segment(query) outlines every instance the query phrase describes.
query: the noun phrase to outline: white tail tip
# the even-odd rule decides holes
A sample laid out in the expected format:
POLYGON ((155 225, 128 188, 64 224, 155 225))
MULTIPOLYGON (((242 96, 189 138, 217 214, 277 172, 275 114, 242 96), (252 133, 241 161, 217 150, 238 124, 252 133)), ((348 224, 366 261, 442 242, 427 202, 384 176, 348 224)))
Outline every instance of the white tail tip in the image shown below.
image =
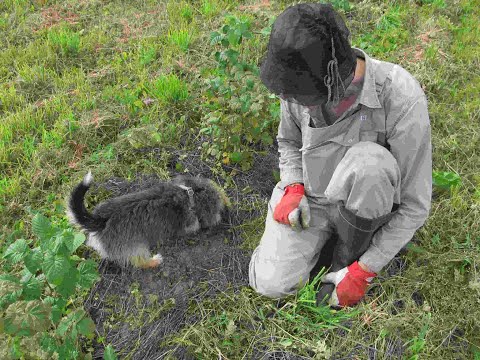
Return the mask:
POLYGON ((86 186, 89 186, 93 181, 93 176, 90 170, 85 176, 83 180, 83 184, 86 186))

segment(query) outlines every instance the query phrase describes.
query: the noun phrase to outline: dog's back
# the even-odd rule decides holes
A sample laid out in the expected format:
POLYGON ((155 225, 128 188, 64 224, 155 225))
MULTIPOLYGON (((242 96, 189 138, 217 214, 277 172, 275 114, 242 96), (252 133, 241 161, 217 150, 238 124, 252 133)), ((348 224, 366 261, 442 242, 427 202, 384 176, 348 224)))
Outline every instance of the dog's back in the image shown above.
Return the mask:
POLYGON ((147 189, 109 199, 95 207, 93 214, 96 218, 108 218, 107 231, 101 232, 106 241, 113 243, 137 242, 142 241, 152 246, 160 242, 176 236, 182 231, 189 216, 188 201, 188 195, 171 184, 167 183, 159 183, 147 189))

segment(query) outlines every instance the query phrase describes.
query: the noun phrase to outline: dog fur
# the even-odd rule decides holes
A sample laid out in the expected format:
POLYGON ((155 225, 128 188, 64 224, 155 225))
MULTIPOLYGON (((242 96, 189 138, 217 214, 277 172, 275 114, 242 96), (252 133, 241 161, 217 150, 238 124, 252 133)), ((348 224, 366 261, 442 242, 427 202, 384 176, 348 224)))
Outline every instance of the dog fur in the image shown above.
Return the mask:
POLYGON ((67 215, 71 223, 80 227, 88 236, 86 244, 96 250, 102 258, 108 259, 124 266, 130 264, 136 267, 145 268, 157 267, 161 264, 163 259, 161 254, 152 255, 150 249, 157 244, 164 244, 169 240, 183 235, 195 233, 203 228, 210 228, 219 224, 223 211, 230 205, 228 199, 220 187, 208 179, 186 176, 180 176, 169 182, 159 182, 145 189, 109 199, 97 205, 91 214, 85 209, 84 198, 93 181, 93 177, 90 171, 79 184, 73 190, 68 200, 67 215), (193 189, 193 194, 189 194, 187 188, 193 189))

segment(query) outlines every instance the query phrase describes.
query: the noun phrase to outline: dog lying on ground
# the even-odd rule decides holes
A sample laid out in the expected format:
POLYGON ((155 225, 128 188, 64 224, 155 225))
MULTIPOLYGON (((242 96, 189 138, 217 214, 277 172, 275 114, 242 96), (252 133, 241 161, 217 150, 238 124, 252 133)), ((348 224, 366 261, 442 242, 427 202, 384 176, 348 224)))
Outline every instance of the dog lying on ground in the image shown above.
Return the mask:
POLYGON ((180 176, 169 182, 161 182, 145 189, 109 199, 97 205, 91 214, 87 211, 84 204, 85 195, 94 180, 90 171, 79 184, 73 190, 68 200, 67 215, 71 223, 80 227, 88 235, 86 244, 96 250, 102 258, 108 259, 124 266, 130 264, 136 267, 145 268, 153 268, 159 266, 163 260, 161 253, 152 256, 150 249, 155 245, 164 243, 168 240, 184 235, 196 233, 203 228, 209 228, 219 224, 223 211, 231 205, 224 192, 212 181, 198 177, 180 176))

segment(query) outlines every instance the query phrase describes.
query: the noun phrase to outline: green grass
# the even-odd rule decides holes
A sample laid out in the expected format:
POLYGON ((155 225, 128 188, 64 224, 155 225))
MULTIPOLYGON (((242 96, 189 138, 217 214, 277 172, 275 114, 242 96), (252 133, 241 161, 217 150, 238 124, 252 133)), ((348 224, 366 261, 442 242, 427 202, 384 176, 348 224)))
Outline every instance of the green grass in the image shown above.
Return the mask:
MULTIPOLYGON (((268 38, 261 33, 268 21, 293 2, 271 0, 272 8, 263 8, 264 13, 237 9, 243 2, 230 0, 143 2, 101 1, 7 0, 0 3, 0 241, 2 250, 16 238, 31 238, 31 208, 53 214, 66 195, 89 167, 98 179, 118 176, 132 179, 135 173, 154 173, 168 179, 169 154, 165 152, 159 158, 135 150, 144 147, 178 146, 181 139, 187 150, 194 149, 206 109, 199 106, 206 100, 204 80, 218 76, 213 52, 218 49, 210 45, 210 32, 220 29, 227 13, 252 19, 253 38, 243 42, 240 51, 250 62, 256 63, 265 50, 268 38)), ((375 282, 376 293, 351 312, 318 315, 304 304, 311 296, 306 286, 302 295, 290 298, 281 312, 274 311, 274 302, 259 296, 246 288, 239 293, 226 293, 211 301, 195 304, 191 311, 200 313, 198 321, 167 341, 174 345, 185 345, 200 358, 218 358, 220 353, 231 359, 248 357, 254 347, 264 346, 265 351, 284 350, 310 357, 326 358, 336 350, 346 354, 359 344, 377 349, 379 358, 387 358, 392 343, 405 345, 407 358, 436 358, 447 359, 480 357, 480 231, 480 158, 478 154, 480 113, 478 60, 480 55, 479 5, 475 1, 461 0, 384 1, 370 0, 361 2, 331 1, 340 9, 351 9, 347 22, 352 34, 352 43, 378 59, 399 63, 419 80, 428 96, 432 133, 434 171, 458 173, 463 185, 433 200, 430 218, 417 234, 421 243, 405 256, 410 266, 402 275, 375 282), (353 324, 344 337, 337 336, 338 328, 317 330, 316 325, 325 323, 323 316, 350 317, 353 324), (463 330, 456 340, 467 344, 460 354, 449 341, 455 329, 463 330), (420 291, 425 299, 423 305, 417 305, 410 294, 420 291), (394 315, 391 311, 398 299, 404 301, 404 309, 394 315)), ((263 230, 263 217, 238 226, 245 240, 243 247, 251 250, 257 245, 263 230)), ((246 210, 253 204, 241 204, 239 208, 246 210)), ((266 207, 265 202, 259 201, 253 206, 266 207)))

